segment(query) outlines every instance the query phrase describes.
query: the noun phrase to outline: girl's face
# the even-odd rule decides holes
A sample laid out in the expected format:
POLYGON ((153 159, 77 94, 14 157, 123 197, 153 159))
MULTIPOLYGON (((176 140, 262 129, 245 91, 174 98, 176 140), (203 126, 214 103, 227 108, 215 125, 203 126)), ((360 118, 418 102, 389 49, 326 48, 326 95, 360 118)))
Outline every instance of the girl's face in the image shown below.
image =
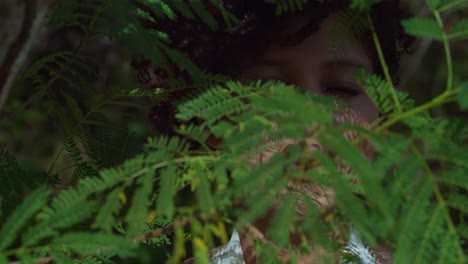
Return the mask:
MULTIPOLYGON (((363 119, 369 123, 377 119, 379 114, 377 108, 361 87, 355 82, 355 71, 359 68, 364 68, 371 73, 373 67, 372 63, 363 45, 350 33, 343 32, 343 26, 337 14, 331 14, 321 22, 319 29, 311 34, 302 41, 294 45, 285 45, 273 44, 257 57, 242 59, 243 68, 237 77, 242 80, 278 80, 289 84, 293 84, 311 92, 326 95, 334 96, 344 101, 348 107, 363 119)), ((286 30, 278 35, 292 34, 302 27, 306 22, 306 18, 303 14, 290 19, 286 30)), ((270 39, 274 40, 274 36, 270 39)))

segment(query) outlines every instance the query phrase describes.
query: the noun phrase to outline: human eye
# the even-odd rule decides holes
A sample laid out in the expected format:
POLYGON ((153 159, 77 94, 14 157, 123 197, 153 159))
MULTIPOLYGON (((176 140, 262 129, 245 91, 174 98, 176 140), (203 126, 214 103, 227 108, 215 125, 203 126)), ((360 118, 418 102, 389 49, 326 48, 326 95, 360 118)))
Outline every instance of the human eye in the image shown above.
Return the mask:
POLYGON ((322 93, 326 95, 328 95, 336 97, 343 99, 348 99, 353 97, 359 95, 360 91, 359 87, 355 84, 353 83, 343 82, 339 82, 337 83, 333 83, 325 84, 323 90, 322 88, 322 93))

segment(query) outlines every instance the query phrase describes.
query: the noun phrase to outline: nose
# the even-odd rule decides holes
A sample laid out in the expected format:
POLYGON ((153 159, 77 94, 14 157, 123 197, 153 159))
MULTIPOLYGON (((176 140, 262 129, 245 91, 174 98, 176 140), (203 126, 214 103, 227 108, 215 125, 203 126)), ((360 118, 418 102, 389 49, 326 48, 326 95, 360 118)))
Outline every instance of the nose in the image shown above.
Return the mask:
POLYGON ((293 84, 303 89, 311 92, 314 93, 320 94, 321 90, 319 78, 313 74, 309 72, 296 72, 295 77, 290 80, 292 84, 293 84))

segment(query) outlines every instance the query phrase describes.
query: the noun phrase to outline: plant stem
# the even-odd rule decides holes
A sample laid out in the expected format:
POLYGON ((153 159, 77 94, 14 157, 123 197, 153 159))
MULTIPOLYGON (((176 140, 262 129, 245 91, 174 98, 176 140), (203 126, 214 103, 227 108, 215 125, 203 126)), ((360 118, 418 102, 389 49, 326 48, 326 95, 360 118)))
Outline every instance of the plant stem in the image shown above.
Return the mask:
POLYGON ((376 129, 376 132, 379 132, 391 126, 404 118, 421 112, 440 105, 451 101, 454 100, 453 95, 456 95, 459 91, 461 89, 454 89, 456 90, 447 91, 430 101, 424 104, 414 108, 406 112, 400 114, 394 117, 386 122, 376 129))
POLYGON ((48 173, 47 171, 48 175, 52 175, 51 174, 55 165, 62 153, 64 149, 63 145, 62 145, 58 153, 54 159, 54 160, 49 168, 48 173))
POLYGON ((444 25, 442 19, 438 10, 434 10, 433 13, 436 19, 439 26, 442 30, 443 32, 442 39, 446 58, 447 66, 447 85, 446 90, 448 91, 452 89, 453 83, 453 65, 452 60, 449 43, 448 37, 444 30, 444 25))
POLYGON ((393 84, 393 81, 390 75, 389 70, 384 57, 381 45, 375 30, 372 19, 370 15, 367 15, 371 31, 375 46, 383 72, 387 82, 389 85, 390 91, 398 113, 402 113, 402 109, 396 92, 396 89, 393 84))
POLYGON ((188 161, 196 159, 204 161, 213 161, 218 159, 218 157, 212 156, 186 156, 188 157, 183 157, 179 158, 169 161, 162 161, 153 165, 149 167, 146 167, 134 173, 129 177, 132 178, 136 178, 144 174, 150 169, 154 170, 167 166, 171 163, 181 163, 188 162, 188 161))
POLYGON ((454 1, 443 6, 438 9, 438 12, 443 12, 448 10, 458 5, 460 5, 464 3, 468 3, 468 0, 457 0, 459 1, 454 1))

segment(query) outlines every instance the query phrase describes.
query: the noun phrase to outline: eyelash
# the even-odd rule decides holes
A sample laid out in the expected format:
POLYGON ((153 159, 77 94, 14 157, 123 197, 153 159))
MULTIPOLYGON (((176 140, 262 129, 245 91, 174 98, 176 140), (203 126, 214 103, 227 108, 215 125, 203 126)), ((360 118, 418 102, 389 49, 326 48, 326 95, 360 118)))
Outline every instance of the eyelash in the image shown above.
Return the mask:
POLYGON ((325 93, 335 94, 338 93, 338 94, 350 97, 358 95, 359 92, 353 87, 349 85, 348 86, 344 85, 328 85, 324 90, 325 93))

